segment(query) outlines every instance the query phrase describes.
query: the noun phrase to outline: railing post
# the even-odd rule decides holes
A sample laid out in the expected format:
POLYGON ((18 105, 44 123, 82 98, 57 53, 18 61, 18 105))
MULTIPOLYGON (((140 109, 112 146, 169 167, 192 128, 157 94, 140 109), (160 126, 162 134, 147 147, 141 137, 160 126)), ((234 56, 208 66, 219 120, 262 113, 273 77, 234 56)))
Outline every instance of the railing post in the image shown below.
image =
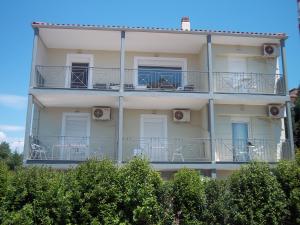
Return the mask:
POLYGON ((214 101, 213 99, 209 99, 209 104, 208 102, 209 110, 209 121, 210 139, 211 158, 212 168, 212 177, 215 178, 216 176, 216 161, 215 157, 216 151, 216 147, 215 130, 215 123, 214 106, 214 101))
POLYGON ((124 89, 125 72, 125 31, 121 31, 121 41, 120 58, 120 93, 123 93, 124 89))
POLYGON ((123 96, 119 96, 119 108, 118 125, 118 150, 117 159, 119 164, 121 164, 123 160, 123 154, 122 156, 123 150, 123 110, 123 96))

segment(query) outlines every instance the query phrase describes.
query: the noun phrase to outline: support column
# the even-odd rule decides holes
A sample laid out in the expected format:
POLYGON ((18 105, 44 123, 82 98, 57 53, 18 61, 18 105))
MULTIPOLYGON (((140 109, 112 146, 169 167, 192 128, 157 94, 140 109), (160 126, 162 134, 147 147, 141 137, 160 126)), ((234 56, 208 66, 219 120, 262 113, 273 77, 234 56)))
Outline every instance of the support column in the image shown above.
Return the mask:
POLYGON ((212 96, 213 92, 213 79, 212 62, 212 50, 211 35, 207 35, 207 61, 208 77, 208 81, 209 89, 208 87, 210 95, 212 96))
POLYGON ((123 155, 122 157, 123 149, 123 111, 124 113, 123 106, 123 96, 120 96, 119 99, 119 107, 118 124, 118 152, 117 156, 118 160, 118 163, 121 164, 123 160, 122 161, 123 155))
POLYGON ((209 92, 210 98, 208 103, 209 121, 210 138, 211 162, 212 163, 211 176, 212 178, 216 178, 216 165, 215 156, 216 152, 215 139, 215 121, 214 108, 213 91, 214 89, 213 84, 213 80, 212 59, 212 47, 211 34, 207 35, 207 62, 208 78, 209 92))
MULTIPOLYGON (((294 159, 295 155, 294 146, 293 129, 292 125, 291 108, 291 104, 289 100, 287 103, 286 101, 286 106, 287 122, 287 126, 286 130, 288 135, 288 139, 290 147, 290 154, 289 154, 292 159, 294 159)), ((286 54, 285 40, 283 39, 280 40, 281 50, 281 54, 282 72, 285 85, 285 89, 286 96, 290 97, 289 96, 289 92, 288 85, 287 73, 286 54)))
POLYGON ((26 163, 26 161, 29 157, 30 151, 30 136, 32 124, 33 106, 33 97, 30 93, 28 96, 27 112, 26 117, 25 138, 24 139, 24 146, 23 155, 24 155, 23 159, 23 163, 26 163))
MULTIPOLYGON (((24 165, 29 157, 30 151, 30 137, 32 121, 33 109, 33 97, 30 93, 28 96, 27 110, 26 119, 25 131, 24 144, 23 156, 24 154, 23 160, 24 165)), ((31 89, 35 84, 35 70, 37 53, 37 49, 39 36, 39 32, 38 28, 34 28, 33 48, 32 53, 31 70, 29 82, 29 89, 31 89)))
POLYGON ((122 94, 124 90, 125 71, 125 31, 121 31, 121 40, 120 57, 120 93, 122 94))

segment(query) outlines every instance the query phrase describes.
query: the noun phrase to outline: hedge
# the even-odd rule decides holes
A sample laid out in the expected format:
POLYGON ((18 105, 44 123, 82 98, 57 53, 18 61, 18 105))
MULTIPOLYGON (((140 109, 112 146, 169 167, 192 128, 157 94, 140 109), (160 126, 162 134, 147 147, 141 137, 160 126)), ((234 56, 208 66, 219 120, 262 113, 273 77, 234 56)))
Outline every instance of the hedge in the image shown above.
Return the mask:
POLYGON ((186 169, 179 170, 170 181, 163 181, 159 173, 152 168, 147 161, 137 158, 123 166, 118 166, 110 161, 89 161, 67 171, 56 170, 38 167, 20 168, 15 171, 10 171, 4 163, 0 163, 0 224, 120 224, 125 225, 134 224, 144 224, 148 225, 161 224, 167 225, 178 224, 188 225, 205 224, 219 225, 232 224, 300 224, 300 172, 299 165, 295 162, 281 162, 274 168, 270 168, 268 164, 255 162, 243 167, 225 180, 217 180, 203 177, 197 171, 186 169))

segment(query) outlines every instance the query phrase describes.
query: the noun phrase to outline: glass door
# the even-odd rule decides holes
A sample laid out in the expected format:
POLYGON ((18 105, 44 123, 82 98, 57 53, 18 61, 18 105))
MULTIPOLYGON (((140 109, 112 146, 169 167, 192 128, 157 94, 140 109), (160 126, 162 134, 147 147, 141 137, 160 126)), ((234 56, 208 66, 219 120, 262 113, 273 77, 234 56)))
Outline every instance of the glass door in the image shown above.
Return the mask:
POLYGON ((238 162, 249 161, 248 146, 248 123, 232 123, 232 143, 233 149, 232 147, 233 153, 233 161, 238 162))

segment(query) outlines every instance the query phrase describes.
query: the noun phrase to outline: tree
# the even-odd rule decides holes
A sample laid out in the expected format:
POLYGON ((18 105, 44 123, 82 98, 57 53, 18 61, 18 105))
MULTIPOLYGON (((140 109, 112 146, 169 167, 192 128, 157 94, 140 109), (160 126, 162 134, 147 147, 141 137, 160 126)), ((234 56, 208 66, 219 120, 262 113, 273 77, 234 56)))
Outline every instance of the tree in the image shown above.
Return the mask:
POLYGON ((18 167, 22 165, 22 154, 20 154, 16 151, 12 152, 8 143, 6 142, 2 142, 0 145, 0 161, 5 163, 8 167, 10 170, 14 170, 18 167))
POLYGON ((297 98, 295 103, 295 107, 293 109, 293 118, 294 116, 293 123, 294 127, 293 128, 294 138, 294 142, 297 148, 300 148, 300 90, 300 85, 299 85, 297 94, 297 98))

